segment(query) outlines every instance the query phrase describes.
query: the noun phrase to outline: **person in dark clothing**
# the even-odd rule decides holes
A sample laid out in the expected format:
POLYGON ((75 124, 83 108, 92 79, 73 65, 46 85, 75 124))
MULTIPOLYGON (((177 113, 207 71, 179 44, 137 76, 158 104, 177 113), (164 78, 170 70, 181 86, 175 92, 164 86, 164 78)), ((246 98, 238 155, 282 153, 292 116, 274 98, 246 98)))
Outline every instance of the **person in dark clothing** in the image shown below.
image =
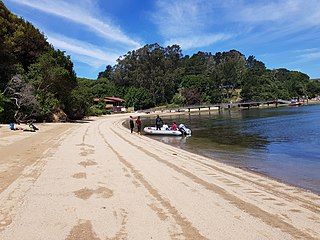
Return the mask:
POLYGON ((130 116, 129 122, 131 133, 133 133, 134 125, 134 120, 132 116, 130 116))
POLYGON ((161 130, 162 124, 163 126, 163 121, 162 120, 159 116, 158 114, 155 123, 156 121, 156 130, 161 130))
POLYGON ((137 130, 138 134, 141 134, 141 130, 142 122, 140 118, 140 117, 139 115, 136 121, 137 130))

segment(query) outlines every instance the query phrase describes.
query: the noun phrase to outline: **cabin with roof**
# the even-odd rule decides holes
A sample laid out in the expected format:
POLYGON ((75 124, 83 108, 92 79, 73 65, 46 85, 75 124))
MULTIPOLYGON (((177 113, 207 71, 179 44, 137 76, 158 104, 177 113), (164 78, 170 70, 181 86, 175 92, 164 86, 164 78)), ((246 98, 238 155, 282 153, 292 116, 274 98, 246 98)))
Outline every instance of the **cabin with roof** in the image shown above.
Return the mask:
POLYGON ((113 97, 95 98, 92 100, 96 103, 104 102, 105 104, 105 109, 116 113, 125 112, 127 111, 126 107, 124 105, 125 100, 124 99, 112 96, 113 97))

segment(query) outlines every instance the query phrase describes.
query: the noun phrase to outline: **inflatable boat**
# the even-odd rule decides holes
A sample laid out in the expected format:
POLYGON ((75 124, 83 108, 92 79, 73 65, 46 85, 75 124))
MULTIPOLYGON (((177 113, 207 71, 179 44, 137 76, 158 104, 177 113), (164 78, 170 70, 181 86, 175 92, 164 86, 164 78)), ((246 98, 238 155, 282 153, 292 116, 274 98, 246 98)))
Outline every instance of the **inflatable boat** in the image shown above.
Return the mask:
POLYGON ((169 125, 163 125, 160 130, 157 130, 156 127, 146 127, 145 126, 144 131, 146 134, 155 135, 165 135, 178 136, 187 135, 191 135, 191 130, 187 128, 184 124, 180 124, 177 130, 172 130, 167 126, 169 125))

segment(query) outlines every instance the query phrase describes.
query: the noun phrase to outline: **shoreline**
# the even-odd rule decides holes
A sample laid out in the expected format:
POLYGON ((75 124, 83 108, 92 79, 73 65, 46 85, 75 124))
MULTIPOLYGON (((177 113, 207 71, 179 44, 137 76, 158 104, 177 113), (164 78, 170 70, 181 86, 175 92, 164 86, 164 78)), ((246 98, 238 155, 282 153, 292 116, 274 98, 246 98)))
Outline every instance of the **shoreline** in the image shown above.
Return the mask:
POLYGON ((32 135, 27 139, 14 142, 2 148, 2 152, 7 152, 6 159, 0 160, 0 178, 5 179, 14 176, 11 182, 0 191, 0 238, 5 240, 14 239, 62 239, 75 240, 85 236, 89 239, 234 239, 318 239, 320 235, 320 196, 245 170, 214 161, 208 162, 208 158, 168 145, 138 134, 131 134, 122 124, 129 114, 100 117, 92 121, 59 126, 55 124, 53 129, 32 135), (30 150, 39 145, 42 141, 41 148, 36 152, 30 150), (14 153, 9 150, 18 148, 20 152, 14 153), (59 128, 62 135, 55 134, 59 128), (23 161, 29 161, 22 167, 23 161))
MULTIPOLYGON (((273 176, 264 172, 263 169, 257 170, 249 166, 238 165, 238 164, 223 160, 218 157, 210 155, 210 152, 207 154, 200 152, 192 147, 185 145, 181 146, 177 146, 173 143, 167 142, 149 135, 147 134, 143 134, 151 139, 152 139, 165 144, 171 146, 199 155, 220 163, 226 164, 233 167, 241 169, 261 175, 270 179, 273 179, 279 182, 290 185, 290 186, 298 188, 302 190, 310 192, 320 196, 320 191, 318 191, 314 189, 312 189, 312 185, 309 189, 307 186, 305 188, 302 183, 300 186, 298 181, 296 181, 297 184, 294 183, 294 181, 291 182, 276 176, 273 176)), ((219 115, 220 113, 218 111, 209 113, 208 111, 202 111, 204 112, 199 112, 185 113, 185 115, 198 115, 202 114, 206 115, 215 114, 219 115)), ((158 115, 168 117, 172 116, 173 117, 178 115, 174 114, 167 113, 165 114, 160 114, 158 115)), ((242 109, 234 108, 226 111, 233 111, 238 112, 236 111, 248 110, 246 109, 242 109)), ((305 107, 312 106, 320 103, 318 102, 307 105, 299 106, 300 107, 305 107)), ((150 116, 149 114, 143 116, 149 119, 155 116, 154 115, 154 114, 150 116)), ((263 109, 272 109, 275 107, 269 107, 267 108, 260 108, 263 109)), ((211 153, 215 152, 214 148, 211 153)), ((284 107, 289 107, 287 106, 281 106, 284 107)), ((257 109, 259 108, 254 108, 257 109)))
POLYGON ((313 191, 310 189, 304 188, 290 183, 275 177, 269 175, 262 172, 257 171, 248 167, 243 167, 235 165, 230 164, 218 159, 218 158, 207 156, 198 152, 187 149, 177 147, 168 143, 163 142, 160 140, 150 137, 146 134, 142 134, 145 136, 151 139, 162 143, 175 148, 179 150, 183 150, 209 159, 212 161, 219 163, 224 164, 228 166, 243 170, 251 173, 256 174, 269 179, 270 180, 274 180, 280 183, 285 184, 292 187, 317 195, 320 197, 320 192, 313 191))
MULTIPOLYGON (((171 146, 180 150, 182 150, 201 156, 210 159, 210 160, 215 162, 224 164, 228 166, 243 170, 251 173, 256 174, 262 177, 264 177, 270 180, 273 180, 286 185, 296 188, 299 190, 308 192, 316 195, 320 197, 320 192, 313 191, 310 189, 304 188, 300 186, 295 185, 280 179, 276 177, 271 176, 262 172, 256 171, 258 170, 251 169, 248 167, 243 167, 230 164, 218 159, 218 158, 207 156, 202 154, 195 151, 179 148, 175 146, 168 143, 162 142, 161 141, 156 139, 150 138, 151 139, 155 140, 164 144, 171 146)), ((144 135, 147 136, 148 138, 148 135, 144 135)))

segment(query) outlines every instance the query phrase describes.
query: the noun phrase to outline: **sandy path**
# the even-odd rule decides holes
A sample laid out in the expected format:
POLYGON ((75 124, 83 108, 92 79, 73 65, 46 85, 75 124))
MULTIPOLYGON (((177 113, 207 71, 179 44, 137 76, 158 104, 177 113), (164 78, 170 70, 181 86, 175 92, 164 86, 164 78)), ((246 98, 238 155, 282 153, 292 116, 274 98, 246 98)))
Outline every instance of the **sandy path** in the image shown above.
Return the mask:
POLYGON ((88 123, 57 126, 35 136, 8 144, 0 148, 0 239, 146 239, 320 239, 320 197, 316 195, 240 169, 234 168, 194 154, 189 153, 136 134, 130 134, 121 124, 122 116, 110 116, 88 123), (39 148, 36 152, 30 152, 30 144, 39 148))

